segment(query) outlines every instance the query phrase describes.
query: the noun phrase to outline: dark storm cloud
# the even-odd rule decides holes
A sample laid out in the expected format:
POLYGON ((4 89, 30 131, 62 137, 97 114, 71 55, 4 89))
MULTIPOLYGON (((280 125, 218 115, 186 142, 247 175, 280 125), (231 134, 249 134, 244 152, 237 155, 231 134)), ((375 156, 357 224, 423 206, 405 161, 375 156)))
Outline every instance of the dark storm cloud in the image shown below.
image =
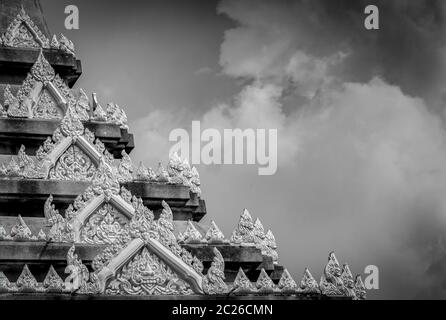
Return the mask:
POLYGON ((338 79, 354 82, 364 82, 375 76, 380 76, 388 82, 399 86, 407 94, 423 97, 438 108, 445 91, 442 84, 445 80, 445 24, 446 2, 439 0, 430 1, 426 0, 407 1, 403 0, 384 1, 344 0, 304 0, 300 1, 278 1, 273 10, 267 5, 254 1, 248 3, 221 3, 220 12, 230 11, 230 15, 234 20, 240 19, 253 25, 263 23, 254 21, 255 14, 264 10, 265 23, 263 27, 268 28, 268 18, 272 21, 281 20, 283 25, 287 25, 287 31, 294 35, 295 44, 302 50, 316 57, 323 57, 341 51, 349 54, 341 64, 333 71, 338 79), (372 31, 364 29, 364 8, 370 4, 378 5, 380 16, 380 30, 372 31), (247 14, 243 7, 251 6, 252 12, 247 14), (240 13, 235 12, 240 8, 240 13))
MULTIPOLYGON (((312 248, 332 245, 341 252, 349 252, 349 259, 355 259, 357 264, 374 263, 381 268, 381 290, 370 295, 383 298, 441 297, 441 278, 433 271, 445 252, 445 204, 443 200, 446 187, 444 162, 446 158, 446 136, 442 125, 445 70, 445 30, 444 25, 445 1, 375 1, 380 13, 380 30, 369 31, 364 28, 364 8, 371 3, 367 1, 226 1, 220 2, 218 11, 236 21, 237 26, 226 31, 220 59, 224 72, 231 77, 251 80, 240 100, 248 105, 234 106, 238 113, 248 113, 250 118, 269 119, 261 125, 279 128, 279 157, 287 159, 289 163, 281 166, 294 181, 282 178, 282 192, 287 187, 295 191, 292 199, 299 199, 293 208, 282 202, 281 209, 287 208, 296 215, 284 213, 288 222, 301 230, 302 218, 314 221, 307 236, 317 234, 320 242, 312 248), (275 86, 280 96, 267 94, 268 85, 275 86), (250 99, 246 92, 258 96, 263 93, 263 98, 250 99), (248 106, 253 99, 258 108, 248 106), (359 252, 352 258, 352 251, 359 252)), ((295 254, 310 260, 308 248, 303 247, 295 254)), ((295 244, 306 237, 302 235, 286 239, 295 244)), ((229 121, 226 116, 220 122, 229 121)), ((240 126, 247 124, 235 121, 240 126)))

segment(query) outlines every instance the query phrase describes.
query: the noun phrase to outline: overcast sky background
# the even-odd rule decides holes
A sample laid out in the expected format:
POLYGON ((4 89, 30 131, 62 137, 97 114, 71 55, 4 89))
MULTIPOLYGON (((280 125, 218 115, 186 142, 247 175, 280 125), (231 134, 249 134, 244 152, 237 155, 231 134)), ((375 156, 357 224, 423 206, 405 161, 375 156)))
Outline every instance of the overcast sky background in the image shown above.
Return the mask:
POLYGON ((63 32, 74 41, 85 72, 75 86, 97 93, 102 104, 113 100, 126 110, 137 147, 131 155, 135 163, 142 161, 155 168, 158 161, 168 162, 169 132, 175 128, 190 128, 191 120, 201 120, 203 128, 278 128, 278 173, 273 176, 257 176, 257 166, 198 166, 208 211, 205 223, 213 218, 229 238, 244 207, 248 208, 253 216, 261 219, 266 229, 274 231, 279 247, 280 260, 299 281, 306 266, 318 280, 330 251, 335 250, 340 263, 349 262, 353 273, 361 273, 368 264, 378 265, 380 272, 380 290, 367 294, 372 298, 437 298, 446 296, 446 261, 445 256, 446 214, 446 139, 444 122, 446 54, 445 17, 446 1, 371 1, 380 8, 380 31, 366 31, 363 26, 365 7, 370 1, 125 1, 67 1, 41 0, 50 30, 55 33, 63 32), (64 7, 70 4, 76 4, 80 11, 80 31, 64 31, 64 7))

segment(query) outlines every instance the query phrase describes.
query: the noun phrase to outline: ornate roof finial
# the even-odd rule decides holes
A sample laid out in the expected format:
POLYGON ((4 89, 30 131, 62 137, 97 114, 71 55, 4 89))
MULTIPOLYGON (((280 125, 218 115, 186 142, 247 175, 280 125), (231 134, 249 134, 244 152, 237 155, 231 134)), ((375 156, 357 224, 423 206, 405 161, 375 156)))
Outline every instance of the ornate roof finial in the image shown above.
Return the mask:
POLYGON ((317 282, 314 278, 310 272, 308 268, 306 268, 303 276, 301 280, 299 288, 296 290, 300 293, 305 294, 318 294, 320 293, 319 286, 317 282))
POLYGON ((205 236, 205 239, 210 243, 227 243, 230 241, 225 240, 225 236, 215 222, 216 221, 212 221, 211 224, 211 225, 207 232, 205 236))
POLYGON ((256 285, 258 292, 263 293, 271 293, 274 291, 275 287, 274 283, 262 267, 260 274, 256 283, 256 285))
POLYGON ((187 225, 186 230, 178 236, 178 241, 189 244, 192 243, 201 243, 206 242, 206 241, 201 234, 196 228, 190 219, 187 223, 187 225))
POLYGON ((344 264, 341 276, 341 279, 346 290, 347 297, 348 296, 354 298, 355 298, 354 283, 353 275, 352 274, 349 268, 348 264, 344 264))
POLYGON ((20 291, 23 292, 34 292, 38 291, 39 286, 37 281, 29 270, 28 265, 25 264, 21 274, 20 275, 15 284, 20 291))
POLYGON ((47 292, 62 292, 64 288, 64 282, 55 270, 53 266, 54 265, 51 265, 47 274, 43 282, 43 286, 47 292))
POLYGON ((90 118, 89 114, 90 108, 89 100, 88 97, 82 88, 80 88, 79 91, 79 97, 76 102, 74 108, 78 116, 81 121, 88 121, 90 118))
POLYGON ((13 227, 11 230, 10 235, 14 241, 28 241, 33 240, 31 241, 37 240, 37 238, 33 236, 31 231, 21 216, 22 215, 18 215, 17 222, 13 227))
POLYGON ((203 291, 207 294, 212 295, 219 294, 223 294, 227 293, 228 289, 227 285, 224 281, 225 277, 224 271, 225 269, 225 265, 224 260, 221 254, 218 249, 214 247, 213 251, 215 256, 206 276, 203 277, 203 291))
POLYGON ((320 289, 322 294, 328 296, 342 296, 343 294, 343 292, 338 289, 336 285, 332 283, 326 278, 325 274, 322 274, 319 285, 320 289))
POLYGON ((45 232, 41 229, 40 230, 37 236, 37 240, 40 241, 46 241, 47 239, 45 232))
POLYGON ((107 114, 99 103, 97 98, 97 94, 96 93, 92 93, 93 109, 93 120, 98 121, 107 121, 107 114))
POLYGON ((66 36, 61 33, 59 39, 59 49, 69 54, 74 56, 75 54, 75 50, 73 42, 66 37, 66 36))
POLYGON ((245 208, 241 216, 237 227, 234 231, 231 237, 231 243, 236 244, 246 245, 250 245, 254 244, 254 224, 251 216, 248 210, 245 208))
POLYGON ((133 176, 134 168, 133 163, 130 157, 126 152, 124 149, 121 153, 122 154, 122 158, 119 163, 118 168, 118 179, 120 183, 130 182, 133 180, 133 176))
POLYGON ((233 292, 238 293, 252 293, 256 291, 255 287, 250 281, 244 272, 242 268, 239 268, 239 270, 232 287, 233 288, 233 292))
POLYGON ((169 175, 165 168, 164 167, 160 161, 158 168, 157 177, 157 181, 160 182, 169 182, 169 175))
POLYGON ((278 284, 278 289, 280 289, 282 293, 292 293, 296 292, 297 288, 297 284, 291 276, 287 269, 284 269, 278 284))
MULTIPOLYGON (((345 294, 347 293, 342 280, 341 277, 342 272, 341 267, 334 253, 335 252, 331 252, 328 258, 328 262, 324 270, 324 278, 327 282, 331 284, 336 288, 336 292, 340 292, 340 294, 345 294)), ((327 295, 331 294, 331 295, 335 294, 330 291, 333 291, 330 286, 327 286, 328 293, 327 295)), ((321 290, 323 290, 323 286, 320 284, 321 290)))
POLYGON ((50 45, 51 48, 54 49, 58 49, 56 50, 60 49, 60 45, 56 35, 53 35, 50 45))
POLYGON ((259 248, 262 248, 265 244, 265 233, 263 225, 259 218, 257 218, 254 224, 253 233, 254 237, 254 241, 259 248))
POLYGON ((356 299, 363 300, 367 299, 366 298, 366 289, 364 284, 360 275, 356 276, 354 288, 356 299))
POLYGON ((62 120, 60 127, 61 130, 64 135, 70 137, 75 137, 80 136, 84 134, 84 127, 77 113, 71 106, 69 106, 63 119, 62 120))

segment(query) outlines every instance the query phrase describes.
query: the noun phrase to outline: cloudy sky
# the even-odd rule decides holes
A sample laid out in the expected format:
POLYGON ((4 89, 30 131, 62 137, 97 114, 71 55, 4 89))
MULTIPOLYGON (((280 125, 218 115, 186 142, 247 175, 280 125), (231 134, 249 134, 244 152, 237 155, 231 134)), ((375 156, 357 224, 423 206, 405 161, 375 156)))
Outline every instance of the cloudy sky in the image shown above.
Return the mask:
POLYGON ((202 181, 203 197, 207 202, 208 214, 204 222, 214 219, 229 237, 244 207, 274 232, 279 246, 280 261, 299 280, 306 266, 319 279, 330 250, 335 250, 340 261, 349 263, 354 273, 362 273, 366 265, 377 265, 380 271, 380 289, 367 294, 372 298, 437 298, 446 296, 446 134, 445 130, 446 70, 445 21, 446 5, 445 1, 372 1, 380 8, 380 30, 368 31, 364 29, 364 8, 371 1, 226 1, 133 1, 41 0, 51 32, 63 32, 74 41, 85 72, 76 86, 98 94, 103 104, 113 100, 126 110, 137 147, 131 155, 135 163, 142 161, 154 168, 158 161, 166 162, 171 144, 167 139, 173 128, 190 128, 192 120, 200 120, 203 128, 253 128, 278 129, 278 170, 275 176, 257 176, 257 166, 198 166, 202 181), (64 6, 75 3, 80 9, 80 30, 64 31, 64 6))

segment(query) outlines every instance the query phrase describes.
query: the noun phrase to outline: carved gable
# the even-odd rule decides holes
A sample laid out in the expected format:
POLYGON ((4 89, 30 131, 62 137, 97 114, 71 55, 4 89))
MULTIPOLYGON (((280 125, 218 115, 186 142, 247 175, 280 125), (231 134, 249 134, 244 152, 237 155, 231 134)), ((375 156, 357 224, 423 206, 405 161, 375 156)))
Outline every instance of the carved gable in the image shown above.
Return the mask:
POLYGON ((107 285, 105 293, 115 295, 189 295, 194 293, 190 285, 179 277, 179 275, 175 272, 162 260, 156 255, 151 252, 145 247, 128 262, 124 266, 107 285))
POLYGON ((10 24, 5 32, 2 37, 2 41, 5 46, 21 48, 49 48, 49 41, 47 37, 40 31, 22 7, 20 11, 15 18, 10 24))

